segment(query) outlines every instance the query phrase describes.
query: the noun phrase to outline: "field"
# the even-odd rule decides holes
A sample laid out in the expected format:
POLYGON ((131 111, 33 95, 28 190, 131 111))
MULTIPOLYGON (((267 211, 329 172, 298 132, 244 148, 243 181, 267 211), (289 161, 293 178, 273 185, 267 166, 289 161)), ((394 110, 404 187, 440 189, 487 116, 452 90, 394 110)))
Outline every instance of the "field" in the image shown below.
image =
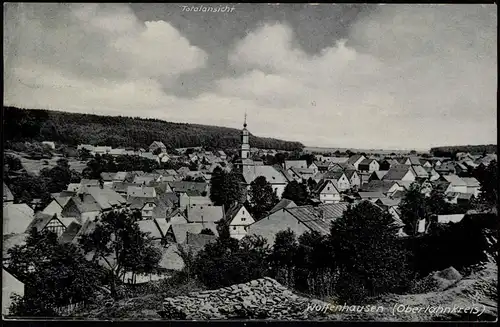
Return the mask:
MULTIPOLYGON (((6 150, 6 153, 13 155, 17 157, 21 160, 21 163, 26 170, 31 173, 38 175, 41 169, 46 168, 51 168, 56 166, 58 160, 62 158, 61 156, 55 156, 50 159, 46 159, 38 160, 29 159, 25 153, 20 153, 6 150)), ((81 173, 86 166, 86 161, 80 161, 75 158, 67 158, 69 164, 71 168, 81 173)))
MULTIPOLYGON (((369 154, 375 154, 388 155, 394 153, 400 155, 409 155, 411 150, 398 150, 376 149, 362 149, 346 148, 342 148, 310 147, 305 147, 303 151, 307 153, 317 152, 318 153, 333 153, 337 151, 342 152, 349 150, 353 152, 361 153, 363 152, 369 154)), ((415 150, 420 154, 425 153, 429 152, 425 150, 415 150)))

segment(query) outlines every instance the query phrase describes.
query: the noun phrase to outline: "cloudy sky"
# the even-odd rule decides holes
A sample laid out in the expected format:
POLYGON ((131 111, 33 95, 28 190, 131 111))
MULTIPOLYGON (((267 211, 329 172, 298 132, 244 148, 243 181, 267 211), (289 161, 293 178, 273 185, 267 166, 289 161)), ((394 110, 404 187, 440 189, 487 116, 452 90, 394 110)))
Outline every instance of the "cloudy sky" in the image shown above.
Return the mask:
MULTIPOLYGON (((198 123, 241 128, 245 111, 252 134, 298 141, 310 146, 326 146, 397 149, 410 148, 424 149, 439 145, 496 143, 497 41, 497 15, 495 5, 377 5, 235 4, 231 13, 188 11, 178 4, 19 4, 4 4, 4 104, 18 107, 128 116, 155 117, 169 121, 198 123)), ((215 9, 226 5, 209 4, 215 9)))

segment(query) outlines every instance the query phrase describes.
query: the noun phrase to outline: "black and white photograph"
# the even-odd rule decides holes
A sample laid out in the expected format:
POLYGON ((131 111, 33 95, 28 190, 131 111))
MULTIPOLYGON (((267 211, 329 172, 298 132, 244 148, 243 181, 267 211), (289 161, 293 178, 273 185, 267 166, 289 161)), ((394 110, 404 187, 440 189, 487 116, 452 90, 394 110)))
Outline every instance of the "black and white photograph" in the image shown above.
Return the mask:
POLYGON ((409 322, 497 322, 498 282, 497 45, 497 4, 169 3, 10 3, 3 4, 3 48, 4 88, 2 119, 2 316, 4 320, 262 321, 409 322))

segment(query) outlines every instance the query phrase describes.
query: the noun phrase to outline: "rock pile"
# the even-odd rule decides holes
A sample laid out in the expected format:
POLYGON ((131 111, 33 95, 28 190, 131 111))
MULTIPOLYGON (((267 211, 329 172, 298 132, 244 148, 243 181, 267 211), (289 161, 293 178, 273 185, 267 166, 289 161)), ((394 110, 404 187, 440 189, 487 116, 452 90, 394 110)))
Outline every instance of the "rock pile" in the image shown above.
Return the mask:
POLYGON ((219 289, 192 293, 187 296, 179 296, 172 298, 166 298, 163 304, 164 310, 158 313, 165 319, 180 320, 233 319, 270 319, 289 320, 316 319, 321 317, 324 313, 320 311, 310 310, 311 306, 320 307, 326 305, 326 302, 302 297, 296 295, 273 279, 266 277, 266 278, 254 280, 247 283, 234 285, 219 289))

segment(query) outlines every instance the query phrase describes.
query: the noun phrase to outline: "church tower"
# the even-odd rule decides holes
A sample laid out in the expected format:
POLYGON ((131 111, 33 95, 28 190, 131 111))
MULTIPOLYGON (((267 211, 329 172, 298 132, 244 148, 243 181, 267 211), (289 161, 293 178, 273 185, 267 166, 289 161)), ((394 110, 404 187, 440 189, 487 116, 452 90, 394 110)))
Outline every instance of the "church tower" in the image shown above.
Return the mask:
POLYGON ((249 137, 249 133, 246 127, 247 127, 246 118, 246 112, 245 115, 244 123, 243 127, 241 141, 241 147, 240 156, 242 160, 251 158, 250 157, 250 152, 249 137))

